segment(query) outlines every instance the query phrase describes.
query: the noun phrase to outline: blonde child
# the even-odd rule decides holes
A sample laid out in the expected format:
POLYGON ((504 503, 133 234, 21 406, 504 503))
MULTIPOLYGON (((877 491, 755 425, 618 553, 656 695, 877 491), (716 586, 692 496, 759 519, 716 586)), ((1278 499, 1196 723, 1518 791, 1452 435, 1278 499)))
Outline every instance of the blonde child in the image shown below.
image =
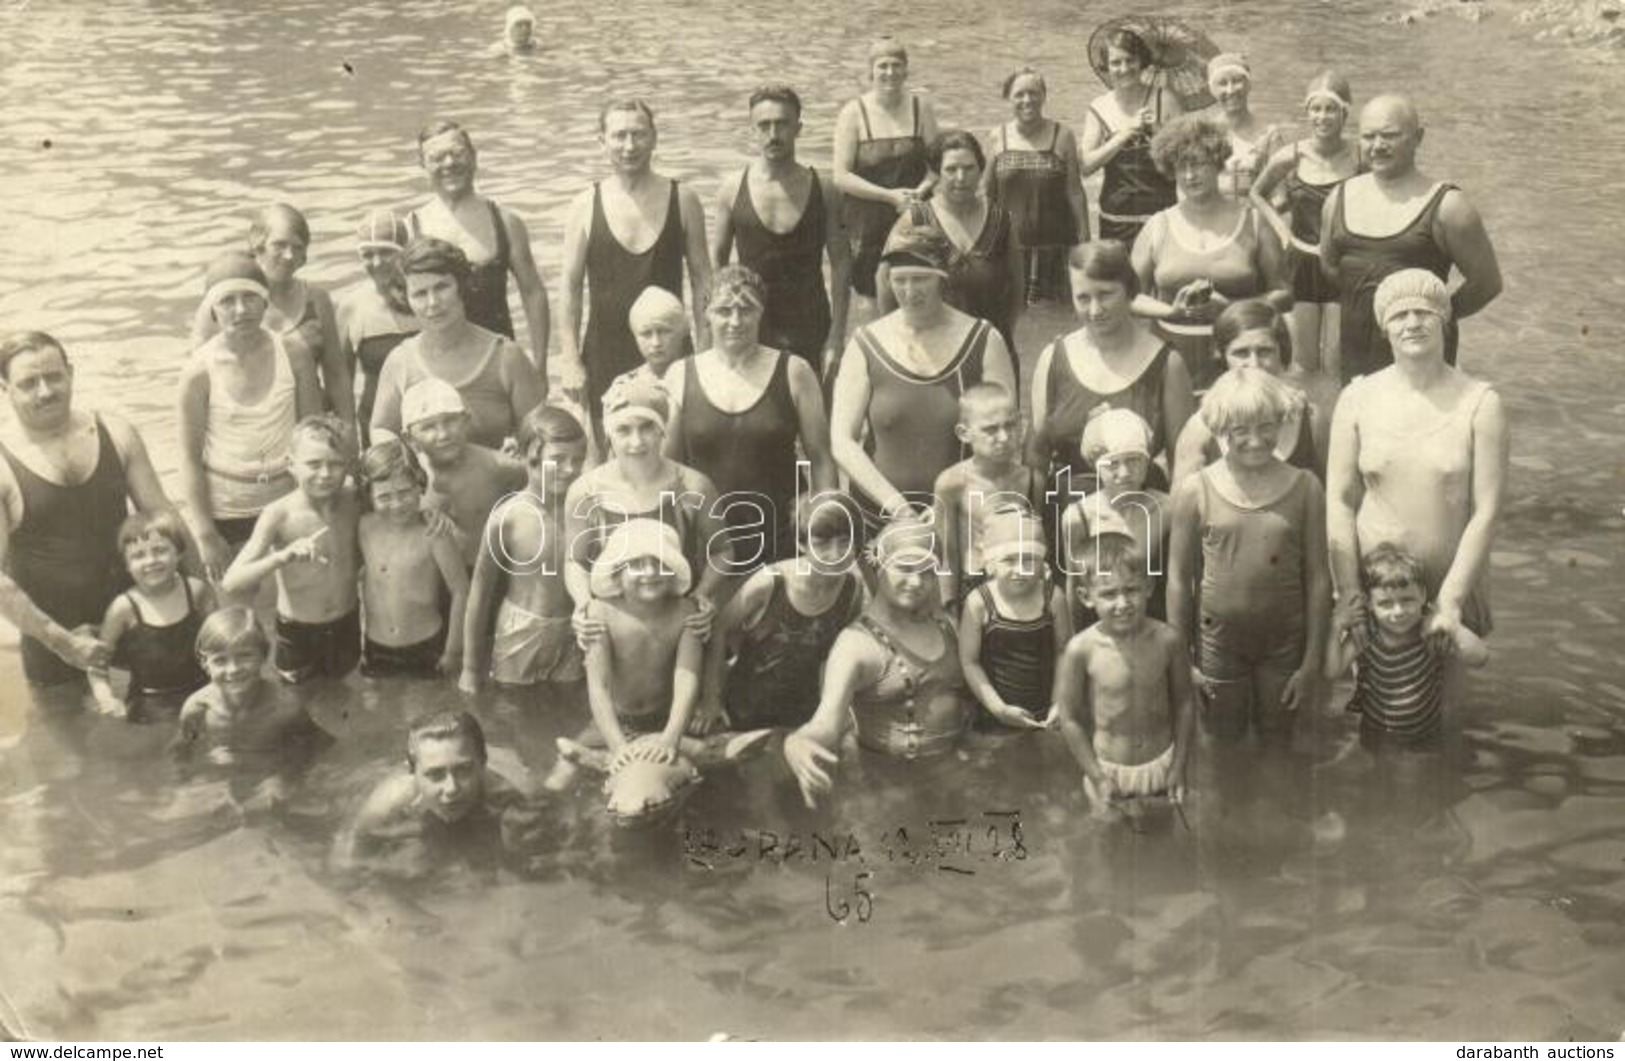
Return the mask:
POLYGON ((1110 817, 1119 812, 1138 818, 1141 798, 1164 795, 1177 805, 1185 800, 1187 767, 1194 737, 1195 707, 1185 640, 1174 627, 1146 616, 1151 581, 1146 572, 1147 558, 1131 536, 1109 532, 1096 537, 1079 585, 1100 620, 1070 640, 1058 666, 1056 696, 1060 730, 1082 769, 1084 787, 1098 817, 1110 817))
POLYGON ((190 696, 180 711, 178 734, 173 750, 180 759, 201 753, 218 766, 242 762, 245 757, 285 757, 301 744, 319 740, 325 735, 306 712, 303 695, 264 678, 263 671, 271 647, 251 610, 235 605, 212 613, 200 627, 194 651, 210 683, 190 696))
POLYGON ((200 625, 215 606, 214 593, 206 582, 186 576, 179 567, 187 538, 177 518, 168 512, 153 514, 135 513, 126 518, 117 531, 118 548, 134 585, 111 602, 100 627, 100 639, 109 648, 113 666, 128 670, 130 678, 125 700, 117 698, 104 671, 90 671, 90 686, 101 711, 126 717, 131 723, 173 719, 186 698, 208 682, 192 650, 200 625))
POLYGON ((1240 368, 1225 373, 1204 396, 1200 414, 1211 431, 1228 445, 1224 459, 1181 482, 1174 493, 1168 597, 1170 620, 1181 633, 1195 638, 1196 661, 1207 702, 1203 728, 1222 740, 1238 740, 1251 729, 1265 741, 1289 742, 1298 710, 1315 702, 1328 631, 1330 594, 1323 488, 1313 474, 1283 462, 1275 451, 1280 431, 1296 400, 1291 389, 1260 368, 1240 368))
POLYGON ((633 303, 628 314, 629 325, 645 364, 616 378, 630 378, 636 380, 662 380, 669 366, 686 355, 689 344, 689 323, 687 313, 680 299, 662 287, 651 286, 644 289, 633 303))
POLYGON ((1040 474, 1022 463, 1023 427, 1013 395, 998 383, 978 383, 966 389, 959 399, 959 418, 955 428, 956 437, 969 448, 971 456, 946 468, 934 481, 935 519, 941 541, 945 572, 941 579, 944 602, 954 607, 969 590, 989 578, 981 548, 980 527, 984 514, 1013 501, 1035 511, 1042 510, 1044 485, 1040 474))
POLYGON ((527 477, 520 461, 469 440, 473 420, 461 395, 451 384, 437 378, 426 378, 410 386, 401 397, 401 428, 414 449, 421 454, 429 472, 429 499, 431 506, 447 514, 454 528, 464 568, 472 570, 482 543, 482 532, 491 511, 503 497, 523 489, 527 477))
POLYGON ((268 505, 257 519, 252 535, 221 581, 222 592, 240 598, 253 594, 265 576, 275 574, 277 589, 275 666, 282 679, 295 684, 320 677, 341 678, 354 669, 360 657, 360 614, 357 588, 359 505, 355 492, 346 482, 349 465, 343 428, 335 417, 320 415, 304 419, 294 427, 290 455, 290 467, 297 489, 268 505))
POLYGON ((1029 511, 1015 507, 991 512, 983 519, 982 558, 992 577, 975 588, 965 599, 958 632, 960 652, 967 685, 985 710, 976 717, 978 728, 1044 729, 1055 722, 1053 694, 1055 664, 1073 633, 1064 593, 1051 580, 1042 525, 1029 511))
POLYGON ((372 445, 363 456, 360 473, 369 509, 360 517, 361 594, 366 620, 361 669, 365 677, 405 676, 426 677, 454 673, 462 656, 463 613, 468 595, 468 577, 455 543, 448 535, 431 536, 421 504, 426 480, 412 453, 399 439, 392 439, 372 445), (442 614, 442 591, 450 594, 449 610, 442 614))
POLYGON ((1427 635, 1430 602, 1423 567, 1415 557, 1398 546, 1385 541, 1362 557, 1361 578, 1364 602, 1344 601, 1339 607, 1364 636, 1348 636, 1330 646, 1325 676, 1338 679, 1358 660, 1354 697, 1348 709, 1361 715, 1361 741, 1368 749, 1396 746, 1423 751, 1439 747, 1447 683, 1447 664, 1452 655, 1466 667, 1480 668, 1489 662, 1489 649, 1477 635, 1458 624, 1445 642, 1427 635), (1363 625, 1356 610, 1363 607, 1363 625))
POLYGON ((572 603, 562 575, 569 558, 564 539, 563 499, 582 471, 587 452, 587 439, 580 421, 562 408, 544 405, 532 409, 520 423, 517 437, 528 475, 525 490, 509 496, 491 512, 474 569, 466 620, 465 657, 459 688, 472 694, 487 675, 503 686, 579 682, 584 678, 583 659, 571 628, 572 603))

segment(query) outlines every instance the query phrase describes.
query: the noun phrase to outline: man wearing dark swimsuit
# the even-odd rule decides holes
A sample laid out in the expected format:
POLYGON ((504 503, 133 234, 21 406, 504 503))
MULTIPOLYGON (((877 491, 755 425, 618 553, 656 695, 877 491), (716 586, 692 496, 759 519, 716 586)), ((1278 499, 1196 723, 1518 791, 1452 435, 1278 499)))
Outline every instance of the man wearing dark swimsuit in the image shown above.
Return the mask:
POLYGON ((745 170, 724 178, 718 198, 713 260, 718 267, 728 264, 737 240, 739 261, 761 275, 767 288, 759 342, 771 348, 791 351, 807 359, 821 377, 844 347, 849 298, 850 251, 841 225, 842 199, 832 177, 797 163, 796 142, 802 128, 800 99, 789 86, 771 85, 759 88, 750 97, 750 119, 759 154, 745 170), (822 266, 828 258, 831 285, 826 289, 822 266))
POLYGON ((654 114, 643 100, 610 102, 600 113, 600 140, 612 168, 611 176, 581 194, 571 205, 564 236, 561 349, 564 357, 560 373, 567 390, 584 387, 584 404, 602 446, 600 401, 614 377, 643 364, 627 319, 630 307, 644 288, 656 284, 682 299, 682 266, 687 263, 696 350, 710 347, 709 325, 704 310, 710 279, 703 206, 695 192, 654 171, 651 163, 657 140, 654 114), (590 298, 586 332, 582 335, 583 283, 590 298))
MULTIPOLYGON (((1447 182, 1436 181, 1418 169, 1415 160, 1425 132, 1415 107, 1404 96, 1384 95, 1371 99, 1360 115, 1361 153, 1370 171, 1350 178, 1327 198, 1322 215, 1320 254, 1323 267, 1341 291, 1342 381, 1378 370, 1394 362, 1391 350, 1372 309, 1375 290, 1385 276, 1406 268, 1425 268, 1447 281, 1452 267, 1460 271, 1463 282, 1451 295, 1452 320, 1457 322, 1483 309, 1501 293, 1502 279, 1494 249, 1479 215, 1463 192, 1447 182)), ((1455 363, 1456 332, 1448 332, 1446 360, 1455 363)))
POLYGON ((64 684, 92 666, 106 666, 110 650, 98 640, 96 629, 109 602, 128 583, 117 545, 117 531, 131 503, 144 514, 172 510, 139 435, 124 419, 106 413, 94 414, 73 408, 73 370, 60 343, 43 333, 25 331, 0 341, 0 386, 14 413, 0 427, 0 613, 21 631, 24 672, 30 683, 43 686, 64 684))
POLYGON ((539 374, 543 401, 548 393, 547 355, 551 325, 548 295, 533 258, 527 227, 516 213, 481 196, 475 190, 478 155, 467 131, 455 122, 441 120, 426 126, 419 134, 420 160, 435 196, 413 211, 408 222, 414 236, 436 236, 461 247, 474 265, 465 310, 468 321, 509 338, 516 337, 507 301, 507 279, 511 275, 518 290, 529 335, 532 360, 539 374))

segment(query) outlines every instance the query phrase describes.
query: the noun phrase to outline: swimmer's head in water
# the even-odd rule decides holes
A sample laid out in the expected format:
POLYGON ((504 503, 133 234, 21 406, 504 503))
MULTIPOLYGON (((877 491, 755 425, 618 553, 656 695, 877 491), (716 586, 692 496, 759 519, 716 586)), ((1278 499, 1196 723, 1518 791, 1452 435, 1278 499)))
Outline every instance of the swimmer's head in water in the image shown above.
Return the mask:
POLYGON ((1291 363, 1292 349, 1290 329, 1285 316, 1264 300, 1255 298, 1235 301, 1225 308, 1213 325, 1214 346, 1229 360, 1232 345, 1250 332, 1267 331, 1273 340, 1276 353, 1275 366, 1282 369, 1291 363))
POLYGON ((505 38, 510 46, 521 49, 530 48, 534 43, 533 39, 536 17, 529 7, 522 5, 513 5, 507 11, 505 17, 505 38))
POLYGON ((407 765, 412 774, 419 802, 425 811, 446 822, 460 821, 478 807, 484 796, 487 751, 484 733, 477 719, 470 712, 448 712, 436 714, 413 723, 407 737, 407 765))

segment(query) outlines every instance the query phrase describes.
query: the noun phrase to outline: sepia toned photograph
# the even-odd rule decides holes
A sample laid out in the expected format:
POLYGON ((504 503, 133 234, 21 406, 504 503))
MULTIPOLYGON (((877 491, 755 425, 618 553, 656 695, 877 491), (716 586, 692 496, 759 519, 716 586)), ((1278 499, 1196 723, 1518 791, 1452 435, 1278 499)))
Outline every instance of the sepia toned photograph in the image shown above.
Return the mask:
POLYGON ((513 1041, 1612 1041, 1625 1037, 1625 460, 1624 191, 1625 5, 1618 0, 935 0, 931 3, 503 0, 0 0, 0 170, 16 210, 0 231, 0 1039, 16 1042, 513 1041))

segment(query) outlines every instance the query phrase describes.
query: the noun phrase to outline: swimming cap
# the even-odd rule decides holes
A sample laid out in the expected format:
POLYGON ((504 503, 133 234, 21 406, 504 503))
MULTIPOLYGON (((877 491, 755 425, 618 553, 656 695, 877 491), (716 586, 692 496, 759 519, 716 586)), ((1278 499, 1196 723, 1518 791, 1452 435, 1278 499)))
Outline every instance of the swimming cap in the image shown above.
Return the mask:
POLYGON ((634 560, 645 557, 659 560, 662 570, 676 576, 679 596, 687 593, 692 583, 692 570, 682 554, 681 541, 672 527, 658 520, 639 517, 622 523, 610 534, 601 553, 594 562, 589 578, 589 590, 595 598, 613 598, 621 595, 618 577, 620 571, 634 560))
POLYGON ((531 9, 524 5, 514 5, 507 10, 505 18, 505 26, 510 30, 515 24, 524 23, 534 26, 536 19, 531 9))
POLYGON ((952 254, 952 246, 947 236, 934 226, 921 225, 896 229, 888 236, 880 260, 893 267, 911 267, 927 269, 936 272, 946 278, 948 265, 952 254))
POLYGON ((1447 322, 1451 317, 1451 306, 1449 292, 1444 282, 1427 270, 1413 268, 1397 271, 1381 281, 1374 295, 1374 311, 1379 323, 1385 326, 1391 316, 1408 310, 1417 309, 1432 313, 1447 322))
POLYGON ((880 532, 869 548, 870 559, 878 569, 900 564, 935 564, 937 539, 933 526, 911 511, 905 510, 898 513, 880 532))
POLYGON ((1251 78, 1250 66, 1245 55, 1241 53, 1221 53, 1208 61, 1207 70, 1207 77, 1210 84, 1217 80, 1221 73, 1232 72, 1239 72, 1250 82, 1251 78))
POLYGON ((1032 514, 1016 506, 997 509, 983 519, 981 557, 985 563, 1023 555, 1040 560, 1048 554, 1041 524, 1032 514))
POLYGON ((244 251, 230 251, 215 259, 206 270, 204 280, 206 304, 212 307, 223 297, 234 292, 246 292, 254 294, 269 302, 268 280, 253 256, 244 251))
POLYGON ((1307 93, 1304 100, 1305 107, 1318 99, 1328 100, 1336 104, 1346 113, 1351 109, 1351 101, 1329 88, 1325 87, 1317 87, 1307 93))
POLYGON ((361 249, 387 248, 401 252, 410 240, 410 233, 404 221, 388 209, 378 208, 368 212, 357 231, 358 243, 361 249))
POLYGON ((402 398, 401 417, 403 429, 408 429, 423 420, 449 413, 467 413, 462 397, 455 387, 441 379, 428 377, 408 387, 402 398))
POLYGON ((628 313, 628 325, 635 330, 640 323, 655 322, 665 322, 683 331, 687 331, 687 314, 681 301, 668 290, 657 285, 651 285, 643 290, 632 304, 628 313))
POLYGON ((907 64, 908 58, 907 50, 900 39, 890 36, 885 36, 876 39, 872 42, 868 50, 868 59, 871 64, 881 57, 897 57, 907 64))
POLYGON ((1120 454, 1138 454, 1149 458, 1153 434, 1148 424, 1140 415, 1129 409, 1109 409, 1087 421, 1080 442, 1080 452, 1087 460, 1094 461, 1104 456, 1120 454))
POLYGON ((670 403, 668 391, 658 379, 637 377, 630 374, 616 378, 602 398, 603 419, 606 430, 628 419, 646 419, 665 428, 670 414, 670 403))

